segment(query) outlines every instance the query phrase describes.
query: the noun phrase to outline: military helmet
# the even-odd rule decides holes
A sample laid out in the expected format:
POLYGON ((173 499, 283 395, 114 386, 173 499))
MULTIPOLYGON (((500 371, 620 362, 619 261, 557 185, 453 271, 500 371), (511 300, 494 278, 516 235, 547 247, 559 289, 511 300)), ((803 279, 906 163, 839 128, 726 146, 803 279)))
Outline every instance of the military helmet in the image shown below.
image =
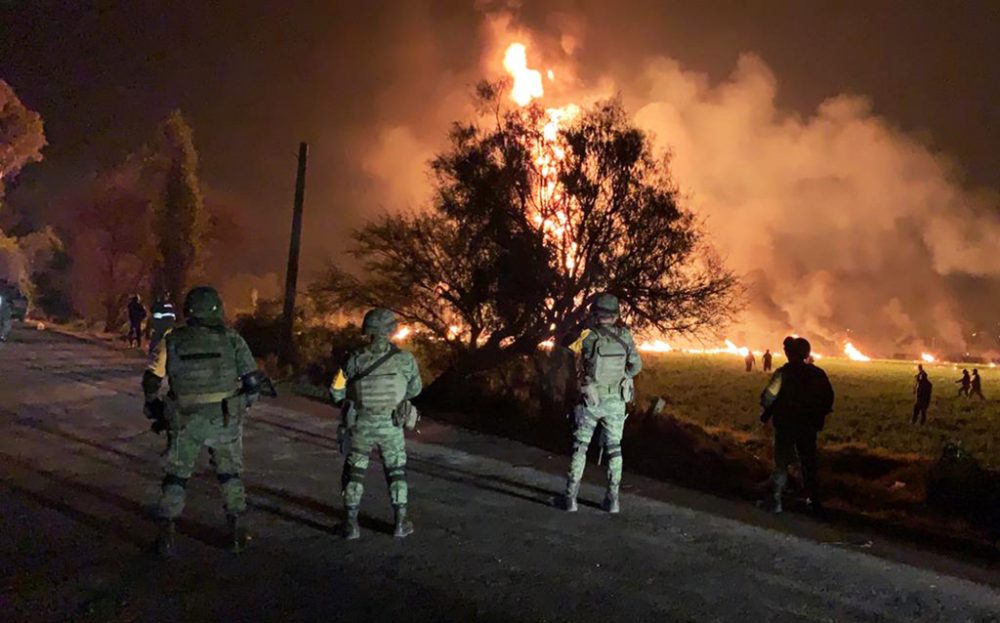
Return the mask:
POLYGON ((184 303, 184 312, 186 317, 207 324, 222 324, 224 316, 222 299, 215 288, 207 286, 200 286, 192 289, 187 293, 184 303))
POLYGON ((365 315, 362 324, 362 331, 363 335, 378 336, 388 336, 394 333, 397 325, 397 321, 394 314, 391 310, 384 308, 375 308, 368 311, 365 315))
POLYGON ((617 297, 608 293, 603 293, 596 296, 591 305, 591 312, 595 315, 601 317, 616 317, 620 316, 620 304, 617 297))

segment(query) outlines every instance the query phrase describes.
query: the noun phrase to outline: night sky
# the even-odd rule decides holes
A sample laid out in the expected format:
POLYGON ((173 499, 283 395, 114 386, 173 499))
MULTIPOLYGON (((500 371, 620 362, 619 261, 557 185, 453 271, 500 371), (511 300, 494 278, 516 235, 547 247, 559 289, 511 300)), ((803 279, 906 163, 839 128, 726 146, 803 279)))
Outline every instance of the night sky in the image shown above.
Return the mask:
MULTIPOLYGON (((154 136, 156 125, 172 107, 181 107, 193 125, 205 183, 214 195, 244 213, 246 250, 233 255, 243 271, 282 271, 298 140, 311 142, 311 155, 306 214, 305 267, 313 271, 334 253, 348 227, 356 226, 384 201, 361 162, 378 127, 421 119, 426 132, 444 137, 449 120, 439 105, 446 89, 472 84, 479 74, 483 11, 502 8, 502 3, 451 2, 215 1, 194 0, 106 2, 3 0, 0 4, 0 77, 9 82, 27 105, 43 114, 49 143, 43 163, 27 167, 7 199, 38 222, 70 223, 64 204, 96 171, 114 164, 154 136)), ((779 106, 806 115, 831 94, 850 93, 869 96, 878 115, 954 159, 967 186, 1000 189, 997 147, 1000 143, 1000 2, 862 2, 523 2, 516 19, 534 31, 554 34, 568 22, 585 25, 587 37, 576 57, 583 76, 628 75, 643 58, 662 53, 716 79, 729 74, 740 52, 755 52, 770 66, 779 81, 779 106)))

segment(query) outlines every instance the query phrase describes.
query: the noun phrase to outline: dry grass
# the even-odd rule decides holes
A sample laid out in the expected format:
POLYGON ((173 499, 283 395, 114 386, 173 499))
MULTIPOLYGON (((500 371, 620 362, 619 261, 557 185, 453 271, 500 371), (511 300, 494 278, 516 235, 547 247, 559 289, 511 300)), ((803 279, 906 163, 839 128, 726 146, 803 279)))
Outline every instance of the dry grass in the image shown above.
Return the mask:
MULTIPOLYGON (((1000 445, 996 441, 1000 427, 1000 369, 979 366, 987 401, 956 397, 962 365, 942 364, 924 365, 935 388, 926 426, 910 424, 913 401, 912 386, 917 364, 891 361, 859 362, 827 358, 818 364, 827 371, 837 395, 834 413, 829 416, 820 441, 829 449, 847 446, 859 446, 870 451, 935 459, 945 441, 958 440, 987 466, 1000 468, 1000 445)), ((697 423, 709 430, 729 430, 735 438, 751 445, 766 442, 771 433, 759 423, 758 397, 769 376, 761 372, 745 373, 742 360, 734 356, 670 353, 645 355, 646 368, 636 381, 642 407, 657 394, 668 399, 667 413, 680 419, 697 423)))

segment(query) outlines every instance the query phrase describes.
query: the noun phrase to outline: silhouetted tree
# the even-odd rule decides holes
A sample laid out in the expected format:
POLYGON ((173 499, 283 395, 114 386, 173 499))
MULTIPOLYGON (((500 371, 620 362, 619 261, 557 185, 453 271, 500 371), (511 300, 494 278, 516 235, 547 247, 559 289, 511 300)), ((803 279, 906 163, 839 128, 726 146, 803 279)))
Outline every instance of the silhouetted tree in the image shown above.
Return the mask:
POLYGON ((334 266, 311 290, 329 305, 358 309, 375 305, 390 306, 405 321, 437 336, 453 348, 453 367, 445 374, 454 378, 495 366, 514 356, 534 353, 542 340, 568 334, 585 319, 592 295, 605 290, 620 295, 627 320, 640 329, 652 328, 667 333, 694 333, 724 323, 736 305, 737 281, 705 244, 694 215, 683 207, 677 187, 671 179, 668 157, 654 155, 650 138, 631 123, 618 100, 605 101, 579 113, 554 139, 543 130, 547 113, 538 107, 516 108, 505 106, 500 87, 483 83, 476 94, 482 116, 476 122, 455 124, 450 135, 450 148, 431 162, 436 196, 429 211, 382 217, 355 232, 350 252, 359 260, 360 269, 350 273, 334 266))
POLYGON ((46 144, 42 119, 39 114, 26 108, 9 85, 0 79, 0 201, 2 201, 5 181, 9 180, 26 164, 42 160, 41 150, 46 144))
POLYGON ((153 230, 159 256, 153 278, 154 294, 170 291, 175 300, 183 296, 191 274, 197 263, 203 234, 206 226, 202 195, 197 173, 198 159, 194 145, 192 131, 180 111, 173 111, 161 126, 159 154, 160 165, 163 171, 162 190, 154 201, 153 230))

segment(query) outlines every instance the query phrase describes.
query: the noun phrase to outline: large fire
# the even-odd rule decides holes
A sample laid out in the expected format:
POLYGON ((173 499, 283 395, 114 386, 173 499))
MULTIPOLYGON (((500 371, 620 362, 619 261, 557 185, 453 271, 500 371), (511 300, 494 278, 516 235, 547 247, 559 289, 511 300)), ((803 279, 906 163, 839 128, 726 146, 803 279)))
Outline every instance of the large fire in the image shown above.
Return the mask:
POLYGON ((921 353, 921 361, 928 363, 932 363, 936 362, 936 357, 929 353, 923 352, 925 353, 921 353))
MULTIPOLYGON (((539 129, 540 137, 530 148, 538 174, 537 195, 529 208, 531 219, 547 239, 557 250, 567 271, 573 271, 576 266, 576 256, 577 246, 571 235, 575 222, 565 204, 559 188, 558 177, 559 165, 566 157, 566 147, 559 130, 579 114, 579 107, 572 103, 561 107, 546 107, 539 129)), ((509 45, 505 52, 503 64, 513 81, 509 97, 518 105, 523 108, 545 95, 541 72, 528 66, 526 48, 524 44, 516 42, 509 45)), ((550 68, 546 73, 550 80, 554 80, 554 73, 550 68)))
POLYGON ((871 358, 865 355, 851 343, 847 342, 844 347, 844 353, 850 360, 865 362, 871 361, 871 358))

